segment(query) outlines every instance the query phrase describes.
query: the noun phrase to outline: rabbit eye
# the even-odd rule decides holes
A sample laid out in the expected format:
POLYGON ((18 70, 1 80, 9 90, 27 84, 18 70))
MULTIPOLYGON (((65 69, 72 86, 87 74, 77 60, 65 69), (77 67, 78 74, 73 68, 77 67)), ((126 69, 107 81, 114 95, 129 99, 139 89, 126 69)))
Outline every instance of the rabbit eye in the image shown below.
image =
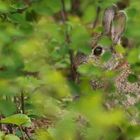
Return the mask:
POLYGON ((93 53, 94 55, 99 56, 102 54, 103 50, 104 49, 100 46, 98 46, 94 49, 93 53))

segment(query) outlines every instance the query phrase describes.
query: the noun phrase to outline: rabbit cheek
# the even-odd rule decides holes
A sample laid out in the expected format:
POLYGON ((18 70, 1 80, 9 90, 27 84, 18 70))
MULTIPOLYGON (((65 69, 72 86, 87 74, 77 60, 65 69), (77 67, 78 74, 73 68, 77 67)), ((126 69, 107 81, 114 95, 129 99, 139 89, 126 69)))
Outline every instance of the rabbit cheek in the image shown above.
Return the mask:
POLYGON ((106 70, 113 70, 117 67, 119 63, 117 61, 111 60, 109 62, 104 65, 106 66, 104 66, 106 70))

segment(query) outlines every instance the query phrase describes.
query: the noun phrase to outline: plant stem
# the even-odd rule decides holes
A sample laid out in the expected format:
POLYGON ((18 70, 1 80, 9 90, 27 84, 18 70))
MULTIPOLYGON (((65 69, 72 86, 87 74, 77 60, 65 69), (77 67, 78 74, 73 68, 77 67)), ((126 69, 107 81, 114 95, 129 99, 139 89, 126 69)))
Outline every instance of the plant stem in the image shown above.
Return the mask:
POLYGON ((21 132, 22 136, 22 140, 26 140, 26 138, 25 138, 23 130, 21 126, 19 126, 19 128, 21 132))
POLYGON ((24 93, 25 92, 21 91, 21 110, 24 115, 25 111, 25 107, 24 98, 24 93))
MULTIPOLYGON (((75 81, 75 76, 74 61, 73 51, 70 47, 69 50, 70 63, 71 75, 70 73, 71 79, 71 80, 75 81)), ((66 24, 67 20, 68 20, 67 15, 66 9, 65 6, 65 0, 61 0, 62 8, 61 14, 63 23, 66 24)), ((66 42, 68 45, 68 47, 71 42, 69 33, 68 33, 66 29, 65 34, 65 38, 66 42)))
POLYGON ((67 14, 65 6, 65 0, 61 0, 62 8, 61 14, 62 16, 62 20, 64 24, 67 20, 67 14))
POLYGON ((31 139, 28 133, 26 128, 24 128, 26 129, 22 128, 22 132, 23 130, 24 132, 28 138, 30 140, 31 140, 31 139))

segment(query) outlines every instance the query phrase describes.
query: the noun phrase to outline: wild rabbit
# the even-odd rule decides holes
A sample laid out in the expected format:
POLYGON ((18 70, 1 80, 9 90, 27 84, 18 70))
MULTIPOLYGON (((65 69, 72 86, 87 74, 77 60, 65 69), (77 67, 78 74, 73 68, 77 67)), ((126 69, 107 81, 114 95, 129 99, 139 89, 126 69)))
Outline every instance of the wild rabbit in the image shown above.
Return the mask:
MULTIPOLYGON (((74 65, 76 69, 82 64, 84 63, 88 63, 89 60, 94 62, 93 63, 93 64, 98 66, 105 70, 109 70, 118 71, 119 73, 117 77, 113 81, 116 87, 115 96, 119 96, 118 99, 114 100, 108 104, 107 103, 108 108, 110 108, 115 105, 120 104, 126 107, 133 105, 139 101, 140 101, 140 85, 139 81, 134 83, 132 83, 128 82, 128 76, 132 73, 130 69, 130 65, 127 62, 122 54, 116 51, 116 47, 121 44, 121 40, 123 32, 125 31, 126 23, 127 18, 125 12, 123 11, 118 10, 117 6, 115 5, 114 5, 104 10, 103 21, 102 23, 104 31, 102 33, 95 35, 93 40, 91 44, 92 50, 91 54, 87 56, 79 52, 75 59, 75 65, 74 65), (107 62, 102 63, 100 60, 101 60, 101 56, 107 52, 108 52, 112 54, 110 58, 107 62), (100 40, 105 37, 106 37, 110 39, 111 40, 111 44, 109 46, 105 46, 101 44, 100 45, 100 40)), ((95 79, 91 80, 91 82, 93 89, 101 88, 104 88, 105 83, 100 81, 98 81, 95 79)))

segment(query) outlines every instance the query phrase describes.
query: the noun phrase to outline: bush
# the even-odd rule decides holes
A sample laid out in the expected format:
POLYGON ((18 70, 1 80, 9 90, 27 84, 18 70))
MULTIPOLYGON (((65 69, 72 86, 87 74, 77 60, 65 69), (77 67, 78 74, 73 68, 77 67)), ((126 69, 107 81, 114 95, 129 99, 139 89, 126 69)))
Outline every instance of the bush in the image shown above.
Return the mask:
MULTIPOLYGON (((53 140, 98 140, 103 139, 108 140, 131 139, 136 140, 140 139, 139 114, 139 102, 132 106, 117 105, 111 109, 107 109, 104 105, 109 100, 115 102, 116 98, 120 101, 125 101, 121 95, 115 95, 116 91, 114 79, 119 75, 120 71, 106 71, 99 65, 93 65, 90 61, 77 67, 75 67, 77 53, 81 53, 85 56, 89 56, 92 50, 91 43, 94 35, 103 32, 102 22, 103 14, 105 9, 111 6, 115 3, 118 5, 119 10, 124 10, 127 14, 127 25, 123 37, 122 44, 117 46, 117 52, 123 54, 124 58, 129 63, 133 73, 128 76, 128 83, 135 83, 139 81, 140 61, 140 51, 139 47, 140 43, 139 39, 140 35, 139 27, 140 21, 139 14, 140 10, 139 5, 139 0, 105 0, 44 0, 6 0, 0 2, 0 95, 0 117, 1 126, 0 139, 11 140, 16 139, 53 140), (100 83, 108 87, 95 90, 89 84, 91 79, 95 79, 100 83), (78 79, 77 76, 82 75, 78 79)), ((107 61, 111 58, 111 53, 105 53, 102 58, 102 61, 107 61)), ((111 42, 105 38, 99 42, 107 45, 111 42)))

